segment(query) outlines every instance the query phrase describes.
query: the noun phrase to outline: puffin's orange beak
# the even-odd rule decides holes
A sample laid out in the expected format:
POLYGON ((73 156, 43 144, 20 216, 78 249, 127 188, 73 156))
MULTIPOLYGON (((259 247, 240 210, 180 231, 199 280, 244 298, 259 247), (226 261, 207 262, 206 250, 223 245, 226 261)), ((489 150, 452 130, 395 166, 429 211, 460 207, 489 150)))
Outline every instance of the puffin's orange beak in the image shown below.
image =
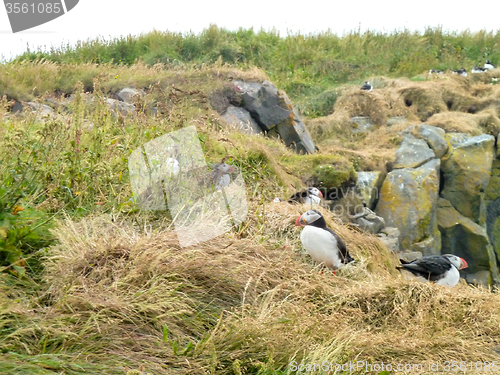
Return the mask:
POLYGON ((459 270, 464 269, 468 267, 468 265, 466 261, 464 259, 460 258, 461 259, 461 263, 462 263, 460 268, 459 269, 459 270))
POLYGON ((323 198, 323 195, 321 191, 319 191, 319 194, 320 198, 323 198))
POLYGON ((229 166, 230 168, 229 172, 232 173, 234 172, 234 168, 231 166, 229 166))
POLYGON ((298 226, 305 226, 306 224, 302 219, 302 215, 300 216, 296 219, 295 225, 298 226))

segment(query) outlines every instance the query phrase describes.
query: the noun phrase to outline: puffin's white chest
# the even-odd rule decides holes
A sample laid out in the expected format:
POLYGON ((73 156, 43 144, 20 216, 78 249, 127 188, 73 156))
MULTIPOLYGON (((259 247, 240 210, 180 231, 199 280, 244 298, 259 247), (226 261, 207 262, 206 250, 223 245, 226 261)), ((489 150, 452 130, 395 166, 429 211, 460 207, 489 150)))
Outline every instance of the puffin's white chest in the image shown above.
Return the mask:
POLYGON ((440 279, 436 281, 436 284, 453 287, 454 286, 458 283, 460 278, 460 274, 456 267, 452 266, 450 270, 446 271, 443 278, 440 279))
POLYGON ((331 269, 338 269, 343 265, 341 261, 336 238, 332 234, 325 230, 309 225, 302 230, 300 238, 304 247, 313 260, 319 263, 323 263, 327 267, 331 269))
POLYGON ((306 204, 312 205, 316 205, 320 204, 321 200, 320 198, 314 195, 310 194, 305 197, 304 202, 306 204))

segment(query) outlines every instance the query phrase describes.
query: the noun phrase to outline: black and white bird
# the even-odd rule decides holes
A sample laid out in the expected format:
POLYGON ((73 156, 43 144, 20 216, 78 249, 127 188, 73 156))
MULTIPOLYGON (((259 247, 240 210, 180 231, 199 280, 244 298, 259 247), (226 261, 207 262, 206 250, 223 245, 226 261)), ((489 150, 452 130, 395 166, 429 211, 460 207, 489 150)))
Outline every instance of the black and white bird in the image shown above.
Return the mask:
POLYGON ((461 270, 468 267, 467 261, 457 256, 449 254, 439 256, 427 256, 408 262, 401 259, 401 266, 396 267, 400 270, 408 271, 420 281, 431 281, 437 284, 452 287, 456 285, 460 278, 459 270, 461 270))
POLYGON ((475 67, 471 69, 471 73, 483 73, 487 71, 488 69, 475 66, 475 67))
POLYGON ((458 74, 463 76, 467 76, 467 73, 465 69, 463 68, 462 68, 458 70, 452 70, 453 75, 454 74, 458 74))
POLYGON ((305 226, 301 233, 300 237, 302 244, 307 252, 313 260, 332 270, 336 273, 336 270, 347 264, 355 261, 350 255, 344 242, 338 235, 326 226, 326 221, 320 212, 316 210, 309 210, 297 218, 295 226, 305 226))
POLYGON ((443 71, 438 69, 430 69, 429 74, 443 74, 443 71))
POLYGON ((491 63, 492 62, 488 59, 484 65, 484 69, 490 70, 495 69, 495 66, 491 63))
POLYGON ((289 198, 288 203, 299 203, 303 204, 316 205, 320 204, 323 197, 322 193, 318 188, 312 187, 305 190, 296 193, 289 198))
POLYGON ((219 190, 226 187, 230 185, 231 179, 229 173, 234 173, 234 168, 230 165, 222 161, 214 166, 213 170, 210 174, 210 182, 211 186, 213 186, 215 190, 219 190))
POLYGON ((361 90, 372 91, 373 87, 369 82, 370 81, 365 81, 364 85, 361 88, 361 90))

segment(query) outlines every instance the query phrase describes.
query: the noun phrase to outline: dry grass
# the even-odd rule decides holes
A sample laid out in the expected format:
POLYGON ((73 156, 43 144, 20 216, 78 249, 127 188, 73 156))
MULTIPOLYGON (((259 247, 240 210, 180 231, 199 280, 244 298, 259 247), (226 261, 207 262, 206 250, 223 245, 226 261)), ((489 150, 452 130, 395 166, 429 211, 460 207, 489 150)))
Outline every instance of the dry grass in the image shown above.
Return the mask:
POLYGON ((170 229, 154 232, 138 228, 116 217, 89 217, 79 222, 68 219, 59 223, 56 233, 60 243, 48 252, 42 291, 35 299, 18 298, 18 302, 3 307, 4 315, 22 322, 18 329, 2 339, 1 346, 4 350, 14 345, 23 345, 31 356, 43 353, 44 336, 50 338, 61 354, 83 352, 88 363, 108 363, 123 370, 137 368, 142 362, 144 370, 157 374, 233 374, 285 370, 291 361, 299 363, 344 362, 360 360, 376 363, 425 363, 429 361, 473 361, 498 360, 496 350, 500 336, 500 297, 495 293, 461 284, 452 289, 435 285, 404 281, 395 270, 396 260, 375 236, 363 234, 345 226, 323 209, 328 225, 344 239, 357 263, 342 270, 332 280, 330 272, 323 274, 302 251, 299 240, 300 229, 293 225, 295 218, 309 207, 277 203, 267 205, 264 212, 251 210, 249 227, 219 237, 195 247, 180 248, 174 232, 170 229), (42 309, 37 307, 41 300, 47 306, 42 309))

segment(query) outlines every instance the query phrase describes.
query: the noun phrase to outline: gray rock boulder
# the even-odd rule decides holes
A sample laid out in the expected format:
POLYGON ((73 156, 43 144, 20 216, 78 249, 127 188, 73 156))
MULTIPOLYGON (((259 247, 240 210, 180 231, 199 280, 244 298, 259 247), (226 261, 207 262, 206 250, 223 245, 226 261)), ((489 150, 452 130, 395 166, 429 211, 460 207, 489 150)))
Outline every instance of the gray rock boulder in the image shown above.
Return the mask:
POLYGON ((259 134, 263 133, 262 129, 252 117, 248 111, 243 108, 237 107, 230 105, 221 117, 227 124, 234 127, 240 131, 247 134, 259 134))
POLYGON ((442 170, 444 173, 444 184, 442 189, 441 196, 449 201, 456 209, 459 213, 468 218, 481 225, 485 224, 486 216, 486 209, 484 201, 485 191, 489 183, 494 153, 495 137, 486 134, 469 138, 462 142, 453 142, 452 150, 442 159, 442 170))
POLYGON ((25 105, 26 107, 31 109, 39 115, 42 116, 51 116, 55 115, 55 113, 53 109, 49 106, 48 105, 34 102, 26 102, 25 105))
POLYGON ((123 116, 126 116, 131 115, 135 113, 135 106, 131 104, 129 104, 125 102, 119 101, 115 99, 108 98, 107 97, 106 102, 109 108, 115 115, 119 113, 123 116))
POLYGON ((440 198, 437 207, 437 220, 442 240, 442 246, 441 250, 442 254, 449 253, 454 254, 463 258, 468 262, 468 268, 461 272, 467 281, 477 284, 488 286, 499 282, 499 277, 496 257, 488 236, 486 229, 458 212, 448 200, 440 198))
POLYGON ((385 222, 383 218, 375 214, 370 208, 364 207, 362 212, 355 215, 351 217, 351 221, 353 221, 358 227, 367 232, 375 234, 379 232, 385 227, 385 222))
POLYGON ((395 169, 389 173, 385 179, 380 192, 380 197, 375 211, 377 215, 383 217, 387 226, 399 228, 400 234, 400 241, 402 249, 407 250, 421 251, 424 255, 440 255, 440 233, 437 227, 436 206, 438 197, 440 176, 439 171, 440 159, 433 159, 418 168, 395 169))
POLYGON ((426 141, 417 138, 410 134, 404 134, 403 141, 396 153, 396 159, 393 165, 393 169, 408 168, 417 168, 436 157, 434 153, 428 145, 426 141))
POLYGON ((448 150, 448 144, 445 138, 445 131, 441 128, 423 124, 417 127, 417 137, 424 139, 430 147, 434 152, 436 157, 440 158, 444 156, 448 150))
POLYGON ((119 100, 129 104, 134 104, 136 99, 136 97, 142 98, 145 94, 146 93, 142 90, 137 90, 133 88, 125 88, 121 90, 116 94, 119 100))
POLYGON ((241 81, 237 80, 234 83, 242 97, 242 107, 246 109, 261 128, 270 136, 281 138, 286 145, 294 149, 299 153, 315 153, 315 148, 314 143, 301 120, 299 115, 286 94, 282 93, 269 81, 264 81, 262 84, 258 83, 241 81))
POLYGON ((379 193, 386 174, 379 171, 372 171, 370 172, 358 172, 358 178, 357 182, 356 187, 357 192, 361 195, 364 201, 368 208, 373 209, 375 204, 379 197, 379 193))
POLYGON ((383 244, 391 251, 397 253, 401 251, 399 236, 400 238, 400 232, 398 228, 394 227, 385 227, 376 235, 383 244))
POLYGON ((252 117, 258 122, 262 129, 268 131, 292 115, 292 109, 287 106, 283 98, 279 93, 278 89, 270 81, 264 81, 262 84, 254 82, 238 81, 234 82, 238 89, 242 91, 242 98, 244 108, 251 113, 252 117))
POLYGON ((354 133, 365 133, 370 131, 374 129, 374 124, 370 117, 362 116, 355 116, 357 117, 352 117, 349 122, 351 126, 351 131, 354 133))

